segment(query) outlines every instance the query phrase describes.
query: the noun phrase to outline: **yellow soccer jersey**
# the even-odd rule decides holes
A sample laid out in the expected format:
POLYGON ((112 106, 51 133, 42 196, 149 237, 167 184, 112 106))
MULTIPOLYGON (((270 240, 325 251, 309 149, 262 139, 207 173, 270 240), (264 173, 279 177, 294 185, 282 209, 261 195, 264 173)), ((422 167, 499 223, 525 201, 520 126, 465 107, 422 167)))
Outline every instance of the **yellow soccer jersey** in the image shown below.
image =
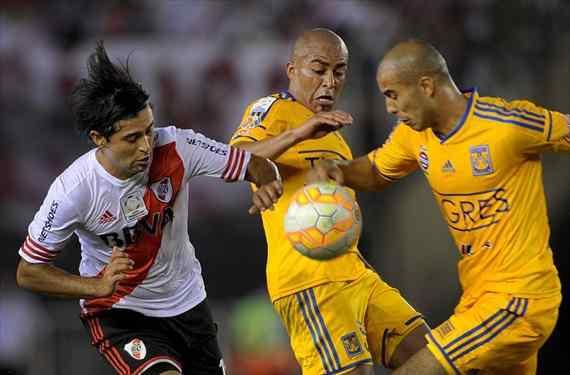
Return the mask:
MULTIPOLYGON (((268 290, 272 301, 310 287, 332 281, 355 280, 364 273, 366 267, 356 247, 334 259, 325 261, 313 260, 298 253, 289 242, 284 232, 284 218, 292 195, 304 185, 304 174, 317 159, 338 159, 347 160, 352 159, 351 151, 339 132, 333 132, 320 139, 303 141, 290 148, 277 159, 283 175, 283 194, 272 211, 268 210, 263 213, 262 217, 268 248, 268 257, 266 271, 268 290)), ((299 126, 315 114, 286 93, 281 93, 262 98, 249 105, 246 109, 240 126, 232 137, 230 144, 259 141, 272 137, 299 126)))
POLYGON ((438 136, 430 129, 418 132, 401 123, 396 126, 387 142, 368 156, 380 174, 389 180, 399 179, 418 168, 422 170, 429 183, 451 233, 462 256, 458 266, 464 296, 476 296, 484 291, 513 293, 520 297, 559 293, 560 283, 549 246, 549 228, 539 152, 546 149, 567 150, 568 123, 562 114, 544 109, 526 101, 506 101, 500 98, 480 97, 475 90, 464 93, 469 100, 467 109, 455 128, 446 136, 438 136))

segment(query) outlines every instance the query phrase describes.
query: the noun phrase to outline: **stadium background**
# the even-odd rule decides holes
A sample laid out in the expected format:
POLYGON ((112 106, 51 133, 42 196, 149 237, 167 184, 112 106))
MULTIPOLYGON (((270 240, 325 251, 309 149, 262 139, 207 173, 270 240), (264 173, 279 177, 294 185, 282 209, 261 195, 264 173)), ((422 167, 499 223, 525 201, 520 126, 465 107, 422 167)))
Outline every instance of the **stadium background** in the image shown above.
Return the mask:
MULTIPOLYGON (((76 132, 65 100, 72 86, 85 71, 85 61, 98 39, 104 39, 111 57, 124 61, 129 54, 133 72, 151 94, 158 124, 171 124, 195 129, 227 142, 248 102, 287 86, 284 70, 292 40, 303 30, 319 26, 332 28, 346 40, 351 54, 349 80, 339 107, 352 112, 357 122, 345 133, 357 156, 382 143, 395 119, 387 117, 374 77, 377 62, 391 44, 409 37, 420 37, 434 43, 446 56, 452 73, 460 87, 477 86, 482 94, 531 99, 547 107, 570 112, 570 3, 561 0, 525 1, 353 1, 349 0, 305 1, 213 1, 152 0, 124 1, 2 0, 0 19, 0 232, 1 240, 0 283, 0 374, 110 374, 90 345, 78 318, 77 302, 45 298, 14 289, 14 272, 18 258, 17 252, 32 217, 53 179, 73 160, 90 147, 76 132)), ((226 360, 236 374, 298 374, 290 354, 286 336, 266 299, 264 270, 265 248, 259 218, 246 215, 250 195, 247 186, 228 185, 207 178, 191 181, 190 235, 202 263, 210 299, 214 307, 226 360)), ((418 173, 379 194, 359 194, 364 213, 363 253, 387 281, 400 289, 434 326, 443 321, 451 312, 459 294, 455 266, 457 254, 424 178, 418 173)), ((552 244, 564 284, 569 275, 570 165, 567 155, 546 155, 544 176, 552 226, 552 244)), ((565 301, 558 327, 540 356, 540 373, 568 373, 568 361, 562 357, 570 310, 565 301)), ((76 273, 79 253, 74 240, 56 263, 76 273)))

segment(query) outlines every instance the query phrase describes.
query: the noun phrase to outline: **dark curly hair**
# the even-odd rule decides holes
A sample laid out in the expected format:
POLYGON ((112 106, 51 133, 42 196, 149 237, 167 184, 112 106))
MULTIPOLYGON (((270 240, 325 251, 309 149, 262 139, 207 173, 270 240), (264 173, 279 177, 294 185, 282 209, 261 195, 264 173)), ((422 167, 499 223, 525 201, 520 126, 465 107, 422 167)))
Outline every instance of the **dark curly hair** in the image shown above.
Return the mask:
POLYGON ((80 132, 88 137, 91 129, 108 138, 117 130, 114 126, 118 121, 135 117, 148 103, 149 96, 140 83, 134 81, 129 72, 128 63, 118 65, 111 62, 104 47, 103 41, 99 41, 93 53, 89 57, 87 61, 88 77, 80 80, 74 88, 71 94, 70 101, 71 109, 75 118, 77 127, 80 132))

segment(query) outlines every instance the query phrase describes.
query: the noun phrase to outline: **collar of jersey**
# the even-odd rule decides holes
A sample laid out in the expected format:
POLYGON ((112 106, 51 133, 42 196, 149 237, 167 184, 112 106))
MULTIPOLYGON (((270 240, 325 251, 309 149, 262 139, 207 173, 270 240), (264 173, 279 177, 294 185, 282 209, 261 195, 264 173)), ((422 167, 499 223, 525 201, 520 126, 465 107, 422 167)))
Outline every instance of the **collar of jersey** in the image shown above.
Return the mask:
POLYGON ((114 185, 125 186, 130 184, 138 180, 143 176, 145 172, 139 173, 124 180, 118 178, 110 174, 99 162, 96 157, 96 148, 91 151, 91 156, 93 160, 96 169, 99 174, 104 178, 114 185))
POLYGON ((442 134, 432 130, 433 134, 439 139, 441 144, 442 144, 448 140, 461 129, 464 125, 471 111, 475 96, 478 95, 476 86, 475 88, 470 88, 463 90, 461 90, 462 94, 470 94, 468 98, 468 103, 466 108, 463 114, 457 123, 451 131, 447 134, 442 134))
POLYGON ((296 101, 295 97, 287 90, 283 90, 279 92, 279 96, 280 95, 282 99, 289 99, 293 101, 296 101))

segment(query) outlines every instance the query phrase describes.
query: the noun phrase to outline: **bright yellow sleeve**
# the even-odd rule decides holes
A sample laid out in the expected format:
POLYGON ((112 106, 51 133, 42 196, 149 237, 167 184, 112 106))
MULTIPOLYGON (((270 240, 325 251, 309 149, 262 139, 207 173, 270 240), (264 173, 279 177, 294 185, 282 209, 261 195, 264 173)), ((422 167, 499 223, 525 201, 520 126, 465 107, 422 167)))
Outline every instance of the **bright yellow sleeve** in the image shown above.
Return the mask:
POLYGON ((244 142, 255 142, 260 141, 266 138, 276 136, 282 131, 283 121, 278 118, 275 114, 278 110, 280 98, 273 96, 268 96, 258 100, 247 106, 242 117, 241 123, 233 135, 230 141, 231 145, 244 142))
POLYGON ((412 172, 418 168, 418 163, 411 146, 410 142, 413 135, 410 130, 406 128, 404 124, 399 124, 394 129, 389 137, 381 147, 374 150, 367 155, 369 159, 379 173, 385 178, 390 181, 396 180, 405 176, 412 172))
POLYGON ((570 115, 563 115, 557 112, 552 112, 554 121, 553 122, 553 134, 552 138, 553 140, 552 147, 553 151, 558 152, 570 153, 570 115))
POLYGON ((519 125, 511 128, 517 133, 514 138, 519 150, 524 154, 537 153, 546 150, 564 151, 568 152, 570 146, 566 138, 570 130, 567 117, 561 113, 543 108, 525 100, 519 100, 506 103, 506 112, 511 113, 514 122, 519 125))

